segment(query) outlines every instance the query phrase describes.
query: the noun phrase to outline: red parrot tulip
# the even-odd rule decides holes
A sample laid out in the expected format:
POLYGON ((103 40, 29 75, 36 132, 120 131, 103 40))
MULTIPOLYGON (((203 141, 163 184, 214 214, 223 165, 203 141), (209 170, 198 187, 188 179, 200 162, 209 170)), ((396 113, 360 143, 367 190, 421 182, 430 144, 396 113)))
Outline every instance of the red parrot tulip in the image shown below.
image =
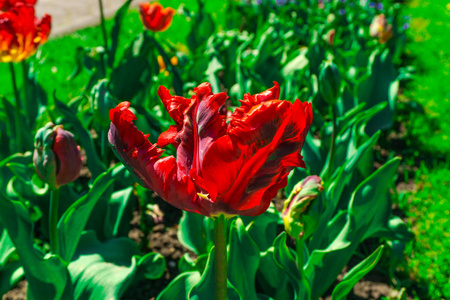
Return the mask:
POLYGON ((40 20, 35 17, 35 11, 33 6, 24 4, 25 3, 17 3, 9 10, 5 12, 0 12, 0 62, 20 62, 27 58, 36 52, 38 46, 43 44, 47 41, 51 26, 51 17, 47 14, 40 20))
POLYGON ((293 103, 278 99, 280 91, 278 84, 262 93, 254 95, 246 94, 241 102, 241 106, 227 119, 222 107, 228 97, 225 93, 213 94, 209 83, 203 83, 194 90, 196 94, 189 99, 178 96, 172 96, 166 88, 160 87, 157 93, 176 124, 160 135, 157 144, 151 144, 147 137, 132 124, 136 117, 129 109, 130 103, 124 101, 110 111, 111 125, 109 135, 109 140, 117 155, 124 163, 140 180, 143 186, 154 191, 163 199, 174 206, 187 211, 213 217, 221 214, 255 216, 263 213, 279 190, 286 186, 288 173, 295 167, 305 167, 300 152, 312 121, 312 108, 310 103, 297 100, 293 103), (164 151, 160 148, 173 144, 177 150, 176 156, 160 156, 164 151))
POLYGON ((175 10, 169 7, 165 8, 159 3, 140 3, 139 8, 140 16, 143 23, 146 28, 154 32, 159 32, 164 31, 171 25, 173 17, 175 10))

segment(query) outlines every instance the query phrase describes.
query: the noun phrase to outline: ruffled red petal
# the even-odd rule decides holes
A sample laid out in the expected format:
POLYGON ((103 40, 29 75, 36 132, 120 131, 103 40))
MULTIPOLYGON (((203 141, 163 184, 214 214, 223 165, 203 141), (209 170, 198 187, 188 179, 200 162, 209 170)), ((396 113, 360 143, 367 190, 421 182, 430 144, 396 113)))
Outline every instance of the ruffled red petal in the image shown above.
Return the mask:
POLYGON ((160 88, 158 93, 168 111, 177 123, 159 137, 159 142, 163 145, 174 144, 177 148, 177 159, 171 157, 159 158, 162 150, 151 144, 143 134, 132 123, 136 116, 129 110, 129 103, 122 103, 109 113, 112 123, 110 133, 110 143, 115 146, 119 156, 144 183, 146 187, 152 189, 168 202, 184 210, 197 212, 209 216, 217 215, 221 213, 254 216, 264 212, 279 189, 287 185, 287 174, 295 167, 305 167, 301 154, 301 149, 312 121, 312 111, 311 104, 297 100, 293 103, 276 99, 279 95, 279 84, 264 92, 253 96, 247 95, 243 101, 243 108, 232 116, 230 124, 226 124, 224 115, 219 112, 227 97, 225 93, 213 94, 210 85, 206 83, 195 89, 196 95, 189 99, 180 97, 176 100, 165 88, 160 88))

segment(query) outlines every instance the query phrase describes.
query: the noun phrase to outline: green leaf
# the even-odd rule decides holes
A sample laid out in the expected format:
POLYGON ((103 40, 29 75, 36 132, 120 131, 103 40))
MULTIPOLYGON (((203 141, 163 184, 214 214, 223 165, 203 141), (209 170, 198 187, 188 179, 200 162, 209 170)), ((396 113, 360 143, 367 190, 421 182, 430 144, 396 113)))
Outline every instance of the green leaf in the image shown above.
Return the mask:
POLYGON ((255 286, 255 280, 256 272, 258 268, 260 259, 259 254, 260 252, 255 242, 250 237, 249 233, 247 232, 241 219, 238 217, 231 227, 228 260, 228 278, 239 293, 243 299, 256 300, 257 298, 255 286))
POLYGON ((0 193, 0 216, 1 222, 8 231, 10 237, 16 248, 28 282, 28 299, 73 299, 71 278, 64 263, 58 256, 48 254, 45 256, 34 247, 33 240, 33 225, 28 210, 22 202, 10 200, 4 195, 0 193))
POLYGON ((277 263, 286 273, 288 275, 289 281, 294 290, 296 295, 302 299, 307 299, 303 296, 305 296, 306 288, 302 286, 301 275, 297 265, 294 257, 289 249, 286 244, 286 239, 287 235, 286 232, 282 232, 276 239, 274 242, 274 258, 277 263))
MULTIPOLYGON (((323 249, 313 249, 305 269, 305 273, 312 287, 312 298, 315 299, 321 296, 333 282, 351 257, 361 241, 376 234, 388 226, 389 217, 391 214, 391 204, 388 198, 387 192, 399 165, 400 159, 394 158, 380 168, 360 184, 354 192, 348 205, 347 216, 347 221, 336 237, 328 237, 332 242, 323 249)), ((341 227, 343 222, 335 222, 337 226, 341 227)), ((337 232, 332 227, 328 232, 337 232)))
POLYGON ((368 257, 360 263, 354 267, 344 276, 342 280, 334 289, 332 293, 332 300, 336 300, 345 299, 356 283, 365 276, 368 272, 374 268, 380 259, 383 252, 384 246, 380 246, 368 257))
POLYGON ((183 215, 179 223, 178 238, 183 245, 184 246, 198 255, 208 253, 212 244, 212 234, 213 224, 209 224, 211 226, 204 226, 211 223, 209 219, 202 215, 183 211, 183 215))
POLYGON ((217 55, 215 55, 211 57, 209 61, 207 70, 205 71, 205 75, 207 75, 208 82, 211 84, 212 89, 213 93, 218 93, 221 91, 220 86, 220 82, 218 74, 219 71, 224 69, 224 67, 217 55))
POLYGON ((21 279, 22 281, 24 274, 24 270, 20 261, 16 260, 17 261, 12 261, 1 267, 0 268, 0 295, 4 295, 6 293, 18 284, 21 279))
POLYGON ((121 64, 112 70, 109 86, 112 95, 118 99, 130 101, 142 90, 150 79, 151 68, 146 56, 144 55, 134 56, 121 60, 121 64))
POLYGON ((127 238, 122 238, 112 239, 102 243, 98 240, 93 231, 87 231, 81 237, 78 248, 73 260, 68 266, 74 285, 74 293, 75 299, 119 299, 127 288, 134 282, 139 280, 143 276, 148 276, 151 278, 158 278, 158 275, 162 275, 165 268, 164 258, 158 254, 149 254, 142 258, 137 246, 133 241, 127 238), (151 268, 156 268, 156 270, 151 271, 151 268))
POLYGON ((113 27, 111 31, 111 40, 112 42, 108 50, 108 65, 111 69, 113 67, 116 53, 119 40, 119 35, 123 20, 129 8, 130 4, 133 0, 127 0, 116 12, 114 19, 114 23, 113 27))
MULTIPOLYGON (((210 252, 206 266, 204 271, 199 282, 190 290, 188 299, 196 300, 209 299, 215 294, 215 272, 214 261, 215 249, 216 248, 212 247, 210 252)), ((227 285, 227 300, 240 300, 242 299, 236 290, 228 280, 227 285)))
POLYGON ((397 72, 392 62, 392 57, 389 52, 389 49, 385 49, 381 54, 379 50, 374 51, 370 58, 366 77, 357 84, 355 88, 359 103, 364 102, 368 104, 367 109, 382 102, 389 104, 381 111, 367 124, 366 131, 369 135, 378 130, 386 129, 392 126, 395 109, 396 98, 399 85, 397 78, 397 72))
POLYGON ((60 219, 58 225, 58 233, 60 253, 59 253, 63 260, 70 262, 75 252, 78 242, 93 209, 97 202, 103 194, 113 182, 112 171, 113 169, 110 170, 102 174, 94 181, 93 185, 88 194, 82 197, 71 205, 64 213, 60 219))
POLYGON ((272 245, 277 235, 277 224, 281 223, 282 221, 280 214, 276 209, 272 202, 268 209, 262 214, 258 216, 254 217, 248 217, 242 216, 241 218, 244 223, 247 227, 248 232, 251 238, 256 244, 261 251, 267 251, 272 245))
POLYGON ((309 63, 309 62, 305 54, 306 54, 306 48, 307 50, 306 46, 304 49, 297 50, 298 54, 298 55, 283 67, 282 71, 285 77, 286 76, 293 76, 296 72, 301 70, 305 68, 309 63))
MULTIPOLYGON (((280 255, 279 251, 286 251, 287 247, 282 243, 285 242, 286 234, 284 233, 278 236, 274 241, 272 246, 266 251, 261 253, 260 258, 260 262, 257 274, 257 280, 265 295, 267 295, 278 300, 285 300, 296 299, 297 289, 292 285, 298 286, 300 280, 300 276, 293 281, 285 267, 281 263, 280 255), (281 246, 281 250, 276 247, 281 246)), ((295 263, 291 254, 288 254, 293 261, 291 262, 295 263)))
POLYGON ((155 300, 164 300, 185 299, 189 299, 189 294, 192 288, 200 281, 201 277, 200 272, 196 271, 192 271, 188 272, 185 272, 179 275, 174 279, 170 283, 158 296, 155 300))
POLYGON ((123 236, 127 236, 130 228, 129 222, 132 215, 133 206, 134 202, 129 200, 132 195, 133 187, 130 187, 114 192, 108 202, 108 206, 104 226, 104 231, 107 238, 123 236))
POLYGON ((138 274, 142 277, 146 279, 152 280, 161 278, 165 271, 166 267, 165 259, 162 255, 158 253, 150 252, 145 255, 138 260, 137 265, 139 269, 138 274))

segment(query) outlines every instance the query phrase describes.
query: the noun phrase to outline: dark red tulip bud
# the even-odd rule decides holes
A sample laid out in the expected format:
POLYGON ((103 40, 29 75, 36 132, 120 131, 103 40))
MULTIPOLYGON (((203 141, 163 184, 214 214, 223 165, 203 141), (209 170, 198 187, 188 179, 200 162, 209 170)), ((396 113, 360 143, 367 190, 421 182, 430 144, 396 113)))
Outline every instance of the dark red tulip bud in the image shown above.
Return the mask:
POLYGON ((33 157, 33 161, 38 175, 43 181, 47 183, 53 188, 58 188, 63 185, 67 184, 77 179, 80 173, 82 162, 81 164, 80 148, 76 143, 73 134, 63 129, 62 126, 56 126, 52 123, 48 123, 46 126, 38 130, 35 139, 35 149, 33 157))

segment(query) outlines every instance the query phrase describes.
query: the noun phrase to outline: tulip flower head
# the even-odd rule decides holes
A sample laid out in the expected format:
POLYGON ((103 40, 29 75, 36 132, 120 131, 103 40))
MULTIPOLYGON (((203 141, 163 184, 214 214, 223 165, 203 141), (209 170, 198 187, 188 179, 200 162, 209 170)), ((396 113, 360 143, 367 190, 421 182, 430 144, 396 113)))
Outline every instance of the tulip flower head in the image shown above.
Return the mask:
POLYGON ((171 25, 173 17, 175 10, 170 7, 164 8, 160 3, 154 2, 156 3, 139 3, 139 11, 142 23, 144 24, 145 28, 154 32, 161 32, 167 30, 170 25, 171 25))
POLYGON ((22 3, 30 6, 34 6, 36 4, 37 0, 0 0, 0 11, 8 11, 8 10, 16 5, 16 3, 22 3))
POLYGON ((157 144, 152 144, 145 135, 134 126, 133 122, 137 118, 129 108, 130 103, 124 101, 110 111, 111 124, 109 134, 109 141, 118 156, 131 172, 135 174, 143 186, 154 191, 163 199, 174 206, 187 211, 213 217, 223 214, 229 216, 236 215, 255 216, 263 213, 279 190, 287 185, 287 174, 295 167, 306 167, 300 152, 312 121, 312 108, 310 103, 297 100, 293 103, 279 99, 280 89, 278 84, 264 92, 254 95, 246 94, 241 102, 241 107, 236 109, 229 118, 222 108, 228 96, 224 93, 213 94, 209 83, 203 83, 194 90, 195 95, 188 99, 180 96, 174 96, 164 87, 158 88, 158 94, 169 114, 176 123, 160 135, 157 144), (176 156, 161 156, 164 150, 160 148, 170 144, 176 147, 176 156))
POLYGON ((393 35, 393 30, 392 25, 388 24, 387 20, 384 14, 383 14, 376 16, 373 20, 370 26, 370 35, 375 38, 378 38, 380 43, 386 43, 393 35))
POLYGON ((80 148, 76 143, 73 134, 63 129, 62 126, 56 126, 52 123, 48 123, 46 126, 38 130, 35 139, 35 149, 33 157, 33 161, 38 175, 43 181, 47 183, 53 188, 58 188, 73 181, 79 177, 82 163, 80 153, 80 148))
POLYGON ((294 188, 289 198, 285 201, 282 216, 284 223, 286 232, 292 237, 297 238, 303 236, 306 223, 307 223, 304 219, 304 215, 311 202, 324 190, 323 183, 320 177, 316 176, 309 176, 297 184, 294 188))
POLYGON ((36 52, 38 47, 46 42, 51 28, 51 17, 46 15, 40 20, 35 17, 35 11, 33 6, 24 4, 23 2, 15 4, 12 8, 5 12, 0 12, 0 62, 19 62, 24 60, 36 52))

